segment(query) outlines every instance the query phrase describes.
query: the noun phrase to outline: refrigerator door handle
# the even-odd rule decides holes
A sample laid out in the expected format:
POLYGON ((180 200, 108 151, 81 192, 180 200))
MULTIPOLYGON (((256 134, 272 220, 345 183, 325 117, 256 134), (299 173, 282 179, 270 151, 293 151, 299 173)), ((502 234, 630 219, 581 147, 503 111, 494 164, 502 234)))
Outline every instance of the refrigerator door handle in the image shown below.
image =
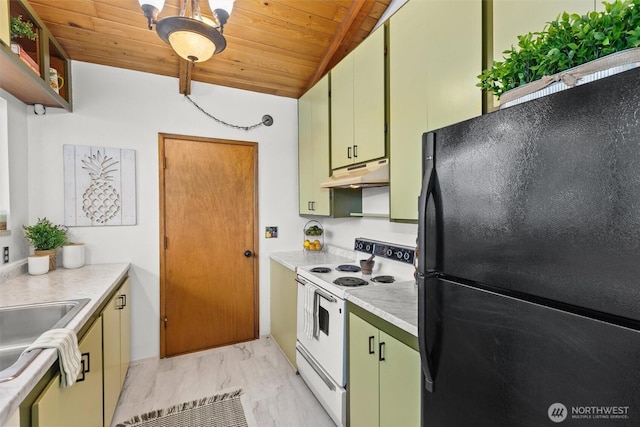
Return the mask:
POLYGON ((434 273, 426 276, 419 274, 417 279, 418 289, 418 340, 420 355, 421 365, 424 381, 425 390, 429 392, 434 392, 433 364, 432 359, 427 346, 426 327, 426 291, 425 287, 428 280, 436 277, 434 273))
MULTIPOLYGON (((426 291, 425 286, 428 279, 437 276, 435 269, 439 267, 439 254, 434 254, 435 265, 433 270, 429 270, 427 266, 426 234, 427 218, 427 206, 432 196, 435 204, 437 198, 434 192, 436 186, 435 161, 435 133, 428 132, 423 134, 422 144, 423 152, 423 174, 422 189, 419 201, 419 212, 418 245, 420 249, 418 263, 418 342, 425 389, 429 392, 434 392, 433 362, 428 349, 426 331, 426 291)), ((439 239, 437 230, 433 238, 439 239)), ((436 252, 439 247, 436 243, 436 252)), ((436 203, 436 216, 438 207, 436 203)))

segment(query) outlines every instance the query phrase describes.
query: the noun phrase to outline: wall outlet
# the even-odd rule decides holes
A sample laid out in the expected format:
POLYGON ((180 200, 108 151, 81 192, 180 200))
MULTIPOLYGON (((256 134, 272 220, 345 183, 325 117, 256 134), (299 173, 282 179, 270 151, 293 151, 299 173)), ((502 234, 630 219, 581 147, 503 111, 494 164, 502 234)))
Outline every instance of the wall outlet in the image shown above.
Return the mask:
POLYGON ((3 248, 3 264, 8 263, 9 261, 9 248, 8 246, 3 248))

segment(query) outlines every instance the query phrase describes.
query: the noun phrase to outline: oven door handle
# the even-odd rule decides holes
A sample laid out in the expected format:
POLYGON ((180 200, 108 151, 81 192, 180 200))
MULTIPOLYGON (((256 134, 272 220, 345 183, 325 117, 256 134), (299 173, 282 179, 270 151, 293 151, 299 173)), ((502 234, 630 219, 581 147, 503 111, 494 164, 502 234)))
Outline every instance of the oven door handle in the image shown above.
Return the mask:
MULTIPOLYGON (((338 301, 337 300, 334 296, 325 292, 318 288, 315 292, 320 296, 326 300, 333 303, 338 301)), ((308 283, 305 279, 301 277, 297 277, 296 280, 300 285, 306 286, 308 283)))

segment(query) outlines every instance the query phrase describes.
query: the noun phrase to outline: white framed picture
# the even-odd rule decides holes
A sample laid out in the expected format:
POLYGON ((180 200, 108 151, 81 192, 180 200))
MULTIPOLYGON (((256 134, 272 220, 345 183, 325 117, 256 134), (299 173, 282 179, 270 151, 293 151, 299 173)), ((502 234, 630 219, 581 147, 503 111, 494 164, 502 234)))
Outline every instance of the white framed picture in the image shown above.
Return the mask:
POLYGON ((136 174, 135 150, 114 148, 71 145, 64 145, 64 166, 65 226, 92 226, 135 225, 137 220, 136 209, 136 187, 135 182, 136 174))

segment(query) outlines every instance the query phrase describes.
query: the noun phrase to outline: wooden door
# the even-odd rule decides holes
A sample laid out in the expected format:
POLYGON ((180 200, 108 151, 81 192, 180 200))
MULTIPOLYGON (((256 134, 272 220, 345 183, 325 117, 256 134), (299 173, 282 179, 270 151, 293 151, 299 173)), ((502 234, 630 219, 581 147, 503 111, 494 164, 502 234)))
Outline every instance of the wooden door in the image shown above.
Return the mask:
POLYGON ((159 140, 160 157, 161 249, 161 356, 171 356, 258 338, 257 236, 257 144, 253 143, 161 134, 159 140))

